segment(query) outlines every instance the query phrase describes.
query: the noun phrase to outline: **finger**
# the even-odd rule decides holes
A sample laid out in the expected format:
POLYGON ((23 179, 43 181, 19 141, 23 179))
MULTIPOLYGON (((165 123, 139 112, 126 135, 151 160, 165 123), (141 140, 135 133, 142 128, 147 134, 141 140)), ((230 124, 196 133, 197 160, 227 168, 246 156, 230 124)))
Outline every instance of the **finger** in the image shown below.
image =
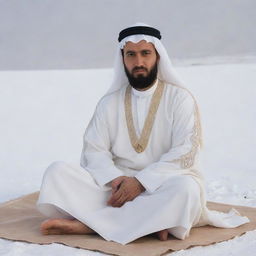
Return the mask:
POLYGON ((123 181, 124 180, 119 180, 119 181, 114 183, 112 186, 112 193, 115 193, 120 187, 123 181))
POLYGON ((115 189, 116 188, 117 188, 120 183, 120 182, 116 180, 117 181, 114 181, 111 185, 111 187, 115 189))
POLYGON ((111 186, 115 186, 116 187, 123 181, 125 177, 123 176, 119 176, 121 177, 118 177, 111 182, 111 186))
POLYGON ((128 201, 128 196, 126 186, 126 184, 125 179, 120 185, 120 187, 118 191, 119 192, 121 193, 119 194, 120 193, 116 193, 117 197, 112 201, 112 205, 116 207, 120 207, 125 203, 128 201))
POLYGON ((123 200, 117 200, 119 201, 115 201, 112 206, 115 207, 120 207, 124 204, 123 200))
POLYGON ((118 190, 116 187, 113 187, 111 191, 112 195, 118 190))
POLYGON ((116 193, 120 188, 120 187, 122 183, 122 182, 117 186, 112 188, 112 194, 116 193))
POLYGON ((110 205, 116 200, 118 191, 114 193, 112 193, 112 194, 107 202, 108 205, 110 205))
POLYGON ((115 198, 115 200, 113 200, 112 205, 113 206, 121 205, 119 204, 122 203, 122 195, 118 196, 120 197, 115 198))
POLYGON ((110 206, 117 208, 118 208, 122 206, 124 204, 121 202, 116 202, 112 205, 110 206))
POLYGON ((113 206, 116 207, 120 207, 126 203, 127 201, 127 196, 125 194, 121 194, 123 195, 113 203, 113 206))
POLYGON ((121 191, 119 189, 118 191, 114 193, 111 197, 108 202, 108 205, 114 206, 112 205, 115 204, 115 202, 117 202, 122 195, 121 191))
POLYGON ((121 207, 126 201, 126 197, 125 193, 123 193, 120 195, 121 196, 117 198, 112 202, 112 206, 117 207, 121 207))

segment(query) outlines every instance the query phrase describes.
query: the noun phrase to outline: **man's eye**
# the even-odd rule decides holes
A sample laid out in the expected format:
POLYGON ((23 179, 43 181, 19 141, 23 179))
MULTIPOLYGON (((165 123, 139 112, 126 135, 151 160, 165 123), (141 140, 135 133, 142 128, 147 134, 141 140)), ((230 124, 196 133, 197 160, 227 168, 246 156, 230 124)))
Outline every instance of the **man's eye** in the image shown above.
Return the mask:
POLYGON ((148 51, 143 51, 142 54, 143 55, 145 56, 150 54, 152 52, 148 51))
POLYGON ((133 56, 136 55, 132 52, 128 52, 127 51, 126 56, 131 57, 129 56, 133 56))

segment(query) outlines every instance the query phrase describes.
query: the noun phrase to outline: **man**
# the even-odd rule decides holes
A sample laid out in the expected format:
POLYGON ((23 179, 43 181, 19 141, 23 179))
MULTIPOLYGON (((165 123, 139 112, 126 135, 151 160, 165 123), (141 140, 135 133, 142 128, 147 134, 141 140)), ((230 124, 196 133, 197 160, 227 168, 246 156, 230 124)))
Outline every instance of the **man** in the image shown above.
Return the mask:
POLYGON ((193 226, 204 225, 208 224, 220 227, 234 227, 249 221, 246 217, 223 215, 208 210, 205 203, 202 179, 198 169, 198 159, 201 142, 201 129, 198 109, 195 99, 182 85, 173 68, 165 49, 160 41, 161 37, 160 32, 156 29, 143 24, 138 24, 119 32, 119 47, 116 61, 114 81, 109 91, 98 104, 93 117, 84 135, 84 143, 81 159, 81 167, 77 167, 61 162, 53 163, 47 170, 44 177, 38 202, 38 209, 51 218, 42 223, 41 228, 42 233, 46 235, 55 234, 82 234, 97 233, 105 239, 125 244, 148 234, 156 233, 160 240, 167 240, 169 233, 180 239, 186 238, 193 226))

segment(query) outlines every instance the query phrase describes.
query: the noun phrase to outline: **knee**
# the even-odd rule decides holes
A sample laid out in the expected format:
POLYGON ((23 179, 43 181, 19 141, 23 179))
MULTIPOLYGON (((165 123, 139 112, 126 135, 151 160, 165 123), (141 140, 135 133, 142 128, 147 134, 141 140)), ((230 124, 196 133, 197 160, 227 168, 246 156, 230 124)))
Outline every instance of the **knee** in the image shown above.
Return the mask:
POLYGON ((52 163, 46 170, 44 176, 44 178, 55 178, 60 177, 64 174, 66 167, 67 166, 65 162, 60 161, 56 161, 52 163))
POLYGON ((200 199, 200 188, 198 183, 190 176, 184 176, 186 175, 178 177, 175 183, 175 188, 177 193, 180 194, 190 197, 192 197, 195 199, 200 199))

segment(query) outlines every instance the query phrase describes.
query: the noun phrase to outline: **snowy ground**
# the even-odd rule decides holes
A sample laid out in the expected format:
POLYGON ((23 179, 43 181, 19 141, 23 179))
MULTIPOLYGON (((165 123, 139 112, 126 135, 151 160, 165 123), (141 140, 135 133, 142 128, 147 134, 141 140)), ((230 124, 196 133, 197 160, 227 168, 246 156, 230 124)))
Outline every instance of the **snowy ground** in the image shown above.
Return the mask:
MULTIPOLYGON (((83 132, 91 117, 97 101, 107 89, 111 79, 111 69, 103 70, 45 71, 34 71, 0 72, 0 202, 2 202, 39 190, 44 169, 53 161, 58 160, 79 163, 83 132)), ((201 111, 204 136, 204 148, 202 154, 202 171, 205 177, 208 199, 214 201, 251 206, 256 207, 256 170, 255 159, 256 137, 255 131, 256 125, 256 63, 251 63, 185 66, 178 67, 178 71, 187 83, 187 86, 197 98, 201 111)), ((255 255, 256 247, 256 231, 253 231, 229 241, 205 247, 198 247, 173 253, 173 256, 211 255, 231 256, 250 256, 255 255)), ((0 255, 16 256, 48 255, 60 256, 71 255, 103 255, 105 254, 78 249, 56 244, 42 246, 0 239, 0 255)))

